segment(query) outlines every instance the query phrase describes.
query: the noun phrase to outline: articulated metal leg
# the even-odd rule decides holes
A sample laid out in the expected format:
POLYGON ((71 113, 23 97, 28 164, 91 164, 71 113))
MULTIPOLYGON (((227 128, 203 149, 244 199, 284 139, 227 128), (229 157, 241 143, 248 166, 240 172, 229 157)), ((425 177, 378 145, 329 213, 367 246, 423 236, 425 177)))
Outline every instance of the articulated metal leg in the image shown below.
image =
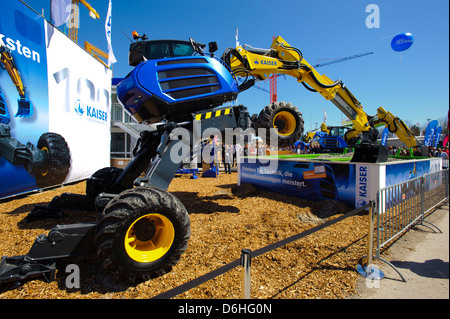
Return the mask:
POLYGON ((175 140, 170 140, 169 135, 165 133, 161 139, 161 143, 157 151, 157 155, 153 160, 152 164, 145 178, 138 179, 135 184, 141 185, 145 185, 157 187, 163 189, 167 189, 174 177, 182 162, 189 154, 190 149, 188 145, 184 149, 180 146, 183 141, 175 140))
POLYGON ((48 283, 55 279, 55 259, 84 255, 95 254, 95 233, 96 223, 87 223, 85 224, 75 224, 58 226, 50 231, 48 235, 41 235, 37 237, 33 245, 27 255, 11 257, 2 257, 0 264, 0 283, 21 280, 39 276, 43 276, 48 283))
MULTIPOLYGON (((178 130, 179 126, 175 123, 169 123, 152 132, 147 131, 141 133, 141 138, 134 152, 134 159, 121 171, 100 170, 99 174, 94 174, 88 182, 88 191, 86 195, 72 194, 66 193, 54 198, 48 207, 37 207, 34 215, 30 213, 29 218, 44 216, 59 216, 64 208, 81 209, 96 207, 99 211, 104 208, 111 199, 124 190, 133 187, 132 183, 167 189, 184 159, 189 156, 191 152, 192 126, 187 125, 188 129, 178 130), (145 178, 138 179, 139 175, 151 164, 150 168, 145 178), (189 135, 180 138, 176 136, 189 135)), ((79 255, 95 254, 95 239, 96 223, 91 224, 75 224, 58 226, 50 231, 48 235, 39 235, 27 255, 14 257, 2 257, 0 264, 0 282, 19 280, 43 275, 46 281, 54 281, 55 271, 55 259, 64 258, 79 255)), ((202 127, 198 129, 199 139, 207 129, 213 127, 223 131, 227 128, 242 127, 247 128, 248 122, 237 123, 238 119, 247 119, 249 115, 236 107, 236 117, 234 111, 224 112, 225 117, 201 121, 202 127)))
POLYGON ((4 157, 9 162, 14 165, 23 165, 29 173, 34 174, 44 170, 48 162, 48 153, 41 150, 30 143, 24 145, 12 137, 10 132, 11 128, 7 125, 0 123, 0 156, 4 157))
POLYGON ((115 168, 105 168, 100 170, 92 175, 87 182, 87 193, 84 195, 80 194, 64 193, 59 196, 54 197, 50 203, 46 206, 35 206, 27 217, 27 221, 31 221, 39 218, 55 218, 62 217, 65 209, 91 211, 96 209, 100 210, 105 207, 109 200, 113 198, 112 194, 117 194, 133 186, 134 181, 149 165, 156 153, 156 149, 161 138, 159 132, 150 132, 146 131, 141 133, 141 138, 135 152, 135 156, 123 171, 115 168), (103 193, 108 194, 103 197, 103 193), (100 198, 96 197, 101 194, 100 198))
POLYGON ((59 196, 55 196, 50 203, 46 206, 42 206, 38 205, 33 208, 31 212, 27 216, 26 221, 31 222, 36 219, 45 218, 59 218, 63 216, 65 208, 69 208, 75 210, 84 210, 88 211, 95 210, 93 203, 87 195, 76 194, 68 193, 64 193, 59 196))
POLYGON ((17 281, 26 279, 31 278, 43 276, 46 282, 51 282, 55 280, 56 264, 52 259, 47 262, 35 262, 31 260, 26 256, 2 257, 0 264, 0 284, 12 281, 17 281))

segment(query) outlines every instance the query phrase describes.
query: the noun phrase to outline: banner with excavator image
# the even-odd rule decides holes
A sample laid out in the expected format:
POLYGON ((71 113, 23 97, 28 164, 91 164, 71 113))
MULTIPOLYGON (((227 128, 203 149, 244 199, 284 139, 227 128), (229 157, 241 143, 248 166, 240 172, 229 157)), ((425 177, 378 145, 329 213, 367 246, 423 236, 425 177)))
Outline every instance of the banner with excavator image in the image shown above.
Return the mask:
POLYGON ((110 129, 109 111, 110 103, 111 71, 99 62, 33 10, 19 0, 3 0, 0 17, 0 199, 45 188, 85 179, 99 169, 109 165, 110 129))

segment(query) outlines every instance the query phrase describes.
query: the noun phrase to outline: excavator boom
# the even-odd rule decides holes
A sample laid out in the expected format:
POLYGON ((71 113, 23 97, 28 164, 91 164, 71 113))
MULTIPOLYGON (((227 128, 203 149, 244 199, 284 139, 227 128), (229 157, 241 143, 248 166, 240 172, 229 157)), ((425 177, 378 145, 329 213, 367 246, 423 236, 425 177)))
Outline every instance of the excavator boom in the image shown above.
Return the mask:
POLYGON ((17 68, 13 58, 10 52, 6 47, 2 46, 0 48, 0 59, 2 68, 6 70, 17 89, 17 90, 19 94, 23 99, 25 96, 25 88, 22 81, 20 74, 17 68))
POLYGON ((19 72, 13 57, 10 51, 6 46, 0 45, 0 67, 6 70, 9 75, 19 94, 20 98, 18 101, 18 110, 15 116, 18 117, 27 117, 31 116, 32 112, 32 106, 26 95, 25 87, 22 81, 22 78, 19 72))
POLYGON ((301 51, 289 45, 282 37, 278 36, 273 41, 270 49, 259 49, 244 45, 225 52, 223 58, 230 66, 235 75, 240 76, 246 72, 250 74, 257 80, 265 80, 273 73, 290 75, 295 78, 309 90, 321 94, 325 99, 330 101, 353 122, 353 126, 346 136, 346 140, 354 144, 361 136, 362 142, 375 145, 378 134, 376 126, 383 124, 388 127, 390 131, 394 133, 409 147, 415 147, 420 146, 420 142, 416 139, 409 128, 401 120, 385 110, 381 106, 377 111, 377 115, 371 117, 365 113, 361 104, 344 84, 341 80, 334 81, 325 75, 320 74, 304 59, 301 51))

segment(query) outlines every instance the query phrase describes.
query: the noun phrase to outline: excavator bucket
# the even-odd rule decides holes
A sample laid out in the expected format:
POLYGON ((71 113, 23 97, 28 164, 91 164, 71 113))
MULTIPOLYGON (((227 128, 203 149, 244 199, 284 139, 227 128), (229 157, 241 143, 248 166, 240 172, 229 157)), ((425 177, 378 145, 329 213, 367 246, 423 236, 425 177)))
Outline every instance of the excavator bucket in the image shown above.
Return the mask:
POLYGON ((385 146, 381 145, 367 145, 362 143, 355 145, 354 154, 351 162, 374 163, 378 163, 387 162, 388 158, 388 152, 385 146))
POLYGON ((32 114, 32 106, 31 102, 27 99, 26 98, 22 98, 18 100, 18 110, 15 116, 16 117, 23 117, 27 118, 31 116, 32 114))

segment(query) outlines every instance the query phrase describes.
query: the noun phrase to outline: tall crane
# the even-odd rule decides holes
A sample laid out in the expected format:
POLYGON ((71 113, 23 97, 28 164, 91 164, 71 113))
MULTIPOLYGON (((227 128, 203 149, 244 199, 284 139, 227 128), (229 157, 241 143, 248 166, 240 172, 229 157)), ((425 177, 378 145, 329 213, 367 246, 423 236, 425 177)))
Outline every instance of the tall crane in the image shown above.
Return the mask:
MULTIPOLYGON (((276 102, 277 100, 277 78, 282 75, 281 74, 277 74, 273 73, 275 74, 271 74, 269 78, 270 82, 270 91, 268 91, 260 87, 255 85, 255 88, 257 88, 266 92, 270 94, 270 103, 276 102)), ((332 64, 337 63, 343 62, 348 60, 357 58, 373 54, 373 52, 364 52, 366 53, 356 54, 354 55, 341 58, 333 59, 330 61, 314 65, 313 67, 316 68, 332 64)))
POLYGON ((350 56, 344 57, 342 58, 332 59, 332 61, 325 62, 314 65, 313 67, 316 68, 328 65, 345 61, 352 59, 353 59, 373 54, 373 52, 364 52, 366 53, 357 54, 350 56))
POLYGON ((101 57, 107 60, 108 60, 108 54, 102 50, 90 43, 86 41, 85 40, 84 45, 85 50, 106 67, 108 68, 108 65, 101 59, 99 58, 101 57))
POLYGON ((273 74, 269 77, 270 83, 270 103, 273 103, 277 101, 277 80, 278 74, 273 74))
MULTIPOLYGON (((270 103, 273 103, 277 101, 277 80, 278 74, 273 73, 269 78, 270 82, 270 103)), ((273 40, 275 40, 275 38, 277 37, 273 36, 273 40)))
POLYGON ((79 17, 79 8, 78 3, 80 3, 84 5, 89 11, 89 15, 94 19, 99 19, 100 17, 96 10, 88 3, 84 0, 72 0, 71 18, 69 32, 69 36, 73 41, 77 43, 78 39, 79 17))

